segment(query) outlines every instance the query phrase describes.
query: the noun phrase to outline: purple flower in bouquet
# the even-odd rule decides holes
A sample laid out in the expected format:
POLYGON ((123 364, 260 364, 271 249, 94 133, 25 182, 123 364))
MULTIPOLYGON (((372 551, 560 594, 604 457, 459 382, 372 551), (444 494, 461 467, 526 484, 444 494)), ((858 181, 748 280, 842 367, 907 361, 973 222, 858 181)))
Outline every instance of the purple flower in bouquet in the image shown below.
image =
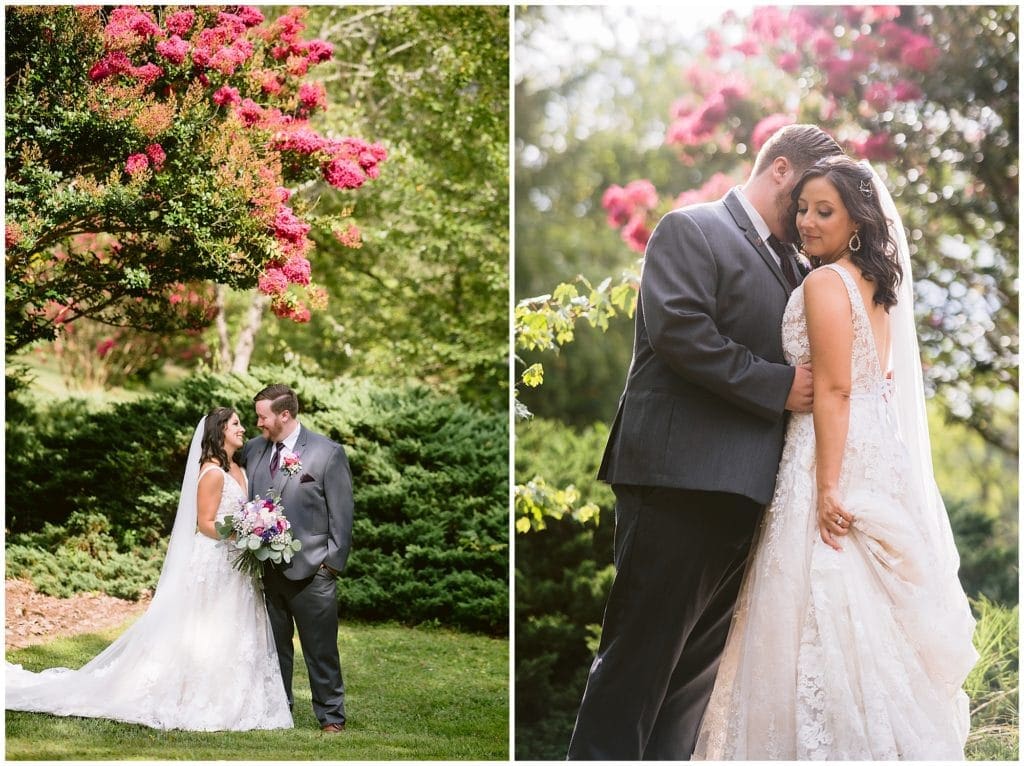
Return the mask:
POLYGON ((216 524, 216 528, 222 540, 228 540, 238 553, 232 565, 240 571, 248 573, 259 581, 262 577, 264 564, 268 561, 275 564, 288 563, 296 551, 301 550, 301 541, 293 538, 280 498, 271 496, 264 498, 256 496, 252 501, 240 501, 240 508, 235 514, 226 516, 223 521, 216 524))

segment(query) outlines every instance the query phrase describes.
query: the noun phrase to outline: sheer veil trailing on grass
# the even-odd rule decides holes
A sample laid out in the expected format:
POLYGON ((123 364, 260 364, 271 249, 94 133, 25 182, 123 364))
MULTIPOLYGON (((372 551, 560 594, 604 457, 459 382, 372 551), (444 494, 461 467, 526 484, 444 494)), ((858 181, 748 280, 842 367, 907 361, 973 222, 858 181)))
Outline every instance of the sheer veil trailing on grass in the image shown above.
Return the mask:
MULTIPOLYGON (((156 592, 147 612, 106 649, 80 669, 51 668, 35 674, 9 662, 6 666, 6 709, 103 718, 138 723, 160 729, 225 730, 288 728, 292 725, 262 596, 255 590, 251 579, 232 569, 228 552, 222 544, 196 532, 199 465, 205 418, 196 427, 189 450, 176 517, 156 592)), ((235 481, 226 475, 217 518, 231 512, 246 495, 235 481)))

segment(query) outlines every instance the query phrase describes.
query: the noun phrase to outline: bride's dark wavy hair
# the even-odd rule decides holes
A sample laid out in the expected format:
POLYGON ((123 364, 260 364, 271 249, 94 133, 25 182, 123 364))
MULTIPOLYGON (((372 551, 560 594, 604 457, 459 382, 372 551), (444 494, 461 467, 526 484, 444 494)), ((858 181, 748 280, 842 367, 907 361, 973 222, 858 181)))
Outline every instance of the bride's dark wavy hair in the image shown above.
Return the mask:
POLYGON ((224 471, 228 471, 231 465, 224 447, 224 427, 237 412, 231 407, 216 407, 207 414, 201 445, 200 465, 211 460, 218 463, 224 471))
MULTIPOLYGON (((791 203, 788 220, 794 231, 799 197, 805 184, 815 178, 824 177, 835 187, 851 219, 860 226, 858 233, 862 244, 859 250, 850 252, 851 261, 860 271, 865 279, 875 284, 873 302, 889 311, 897 302, 897 289, 904 276, 897 260, 897 247, 874 187, 872 172, 846 155, 828 157, 818 161, 804 172, 791 193, 791 203)), ((815 266, 820 265, 820 259, 811 258, 815 266)), ((799 241, 798 232, 795 241, 799 241)))

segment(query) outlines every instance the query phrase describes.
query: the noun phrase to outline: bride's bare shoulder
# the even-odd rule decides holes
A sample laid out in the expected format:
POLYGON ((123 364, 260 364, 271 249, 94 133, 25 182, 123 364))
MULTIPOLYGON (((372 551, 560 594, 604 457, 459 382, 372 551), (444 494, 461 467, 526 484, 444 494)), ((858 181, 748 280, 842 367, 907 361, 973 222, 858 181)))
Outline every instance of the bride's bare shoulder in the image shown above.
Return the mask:
POLYGON ((221 467, 218 461, 214 460, 210 460, 200 464, 200 484, 214 484, 223 483, 224 472, 221 467), (212 468, 222 469, 220 470, 208 470, 212 468))

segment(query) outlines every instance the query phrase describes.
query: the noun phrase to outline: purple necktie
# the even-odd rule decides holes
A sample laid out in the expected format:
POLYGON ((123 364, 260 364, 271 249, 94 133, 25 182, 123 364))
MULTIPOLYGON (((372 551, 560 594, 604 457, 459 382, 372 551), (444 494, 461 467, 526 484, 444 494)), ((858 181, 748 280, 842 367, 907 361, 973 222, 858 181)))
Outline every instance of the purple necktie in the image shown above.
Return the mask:
POLYGON ((791 289, 796 287, 799 282, 793 261, 792 247, 788 245, 784 245, 776 236, 770 235, 768 239, 768 243, 779 258, 781 269, 791 289))
POLYGON ((273 477, 278 469, 279 465, 281 452, 284 446, 284 442, 278 442, 273 456, 272 457, 269 468, 271 477, 273 477))

